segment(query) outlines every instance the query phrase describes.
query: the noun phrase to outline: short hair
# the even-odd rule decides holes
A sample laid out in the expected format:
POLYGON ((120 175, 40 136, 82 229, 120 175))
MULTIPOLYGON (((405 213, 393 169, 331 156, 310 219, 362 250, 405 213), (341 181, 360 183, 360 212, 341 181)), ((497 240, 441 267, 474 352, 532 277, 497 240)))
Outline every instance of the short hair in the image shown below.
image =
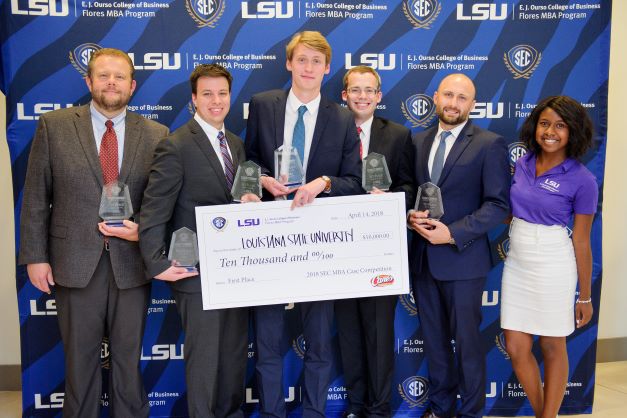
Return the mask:
POLYGON ((377 90, 381 90, 381 79, 377 71, 371 67, 362 65, 358 65, 348 70, 345 74, 343 78, 343 89, 346 90, 348 86, 348 79, 350 75, 354 73, 365 74, 371 74, 375 77, 377 84, 377 90))
POLYGON ((569 129, 569 136, 566 151, 566 156, 580 160, 593 145, 593 124, 586 110, 579 102, 568 96, 551 96, 542 100, 533 110, 523 124, 520 134, 520 140, 526 144, 529 149, 538 155, 543 151, 540 146, 536 141, 536 133, 537 125, 540 115, 545 109, 549 108, 556 112, 566 124, 569 129))
POLYGON ((324 36, 319 31, 304 31, 295 33, 286 47, 286 54, 288 62, 292 60, 294 50, 298 44, 302 44, 316 51, 323 53, 326 59, 325 65, 330 64, 331 58, 331 47, 324 36))
POLYGON ((134 77, 135 70, 133 62, 126 52, 115 48, 101 48, 92 53, 89 60, 88 64, 87 73, 87 77, 91 78, 95 63, 96 59, 102 56, 110 56, 124 59, 129 65, 130 68, 131 78, 133 81, 134 77))
POLYGON ((232 82, 233 78, 229 71, 225 69, 222 65, 216 64, 200 64, 195 68, 190 76, 190 82, 192 93, 195 94, 197 93, 197 83, 199 78, 204 77, 211 77, 216 78, 223 77, 227 80, 229 91, 230 93, 231 91, 232 82))

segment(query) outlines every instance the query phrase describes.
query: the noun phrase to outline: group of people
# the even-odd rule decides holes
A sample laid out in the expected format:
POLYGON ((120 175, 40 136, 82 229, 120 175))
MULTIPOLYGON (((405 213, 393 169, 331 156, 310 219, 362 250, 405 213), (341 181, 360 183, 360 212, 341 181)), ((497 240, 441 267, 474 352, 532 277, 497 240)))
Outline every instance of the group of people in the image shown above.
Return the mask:
MULTIPOLYGON (((286 68, 291 74, 291 88, 258 93, 251 98, 244 142, 223 125, 230 108, 232 75, 218 64, 197 65, 189 78, 196 115, 175 131, 126 110, 135 86, 133 63, 124 52, 107 47, 91 55, 86 80, 92 99, 88 105, 53 111, 41 116, 31 148, 23 197, 19 262, 26 265, 31 284, 47 294, 54 288, 66 363, 64 417, 98 417, 100 413, 100 343, 108 334, 110 355, 110 414, 114 417, 148 417, 149 406, 138 364, 152 278, 169 282, 183 326, 188 409, 190 417, 242 417, 249 314, 254 318, 256 369, 261 417, 287 417, 283 384, 283 358, 286 350, 284 305, 203 311, 199 273, 171 263, 166 256, 171 232, 183 227, 196 230, 195 207, 230 203, 235 168, 249 159, 262 169, 263 200, 288 198, 294 211, 317 198, 361 194, 362 159, 374 151, 385 156, 392 180, 390 192, 405 192, 408 227, 413 233, 409 251, 411 279, 423 333, 429 373, 429 417, 482 417, 485 400, 485 355, 480 332, 482 291, 492 265, 487 232, 512 217, 510 251, 505 265, 502 296, 502 322, 513 367, 538 417, 555 417, 569 376, 565 337, 588 322, 592 316, 590 232, 599 190, 591 173, 578 161, 592 144, 592 126, 584 108, 571 98, 556 95, 538 103, 520 132, 530 151, 518 160, 512 184, 505 140, 501 136, 473 125, 468 116, 476 101, 473 81, 462 73, 445 76, 433 96, 439 123, 413 136, 406 127, 373 114, 382 98, 381 79, 374 69, 364 66, 352 67, 344 76, 341 96, 348 110, 320 93, 323 77, 330 72, 331 47, 321 33, 307 30, 294 35, 286 48, 286 68), (127 184, 135 215, 120 226, 109 226, 98 217, 102 188, 112 180, 127 184), (296 148, 303 162, 307 182, 295 190, 274 179, 274 151, 281 146, 296 148), (413 208, 417 188, 427 182, 440 186, 445 214, 437 220, 413 208), (545 366, 544 386, 532 351, 533 335, 539 335, 545 366), (574 300, 578 281, 580 298, 574 300)), ((333 359, 332 326, 336 323, 348 401, 345 417, 390 417, 394 360, 394 319, 397 296, 298 303, 306 345, 302 381, 302 416, 324 417, 333 359)), ((243 202, 260 200, 255 195, 244 195, 243 202)))

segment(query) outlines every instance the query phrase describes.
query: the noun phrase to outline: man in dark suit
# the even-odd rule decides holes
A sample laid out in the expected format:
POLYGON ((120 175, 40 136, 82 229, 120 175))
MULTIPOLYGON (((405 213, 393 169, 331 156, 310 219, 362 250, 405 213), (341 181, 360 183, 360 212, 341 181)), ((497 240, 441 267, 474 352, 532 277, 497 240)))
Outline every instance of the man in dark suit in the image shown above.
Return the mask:
POLYGON ((200 278, 197 274, 170 262, 165 255, 172 232, 184 227, 196 231, 195 207, 200 206, 227 204, 232 203, 231 189, 236 167, 245 160, 244 148, 241 139, 224 128, 224 120, 230 109, 231 74, 220 65, 207 64, 196 67, 190 77, 192 99, 196 109, 195 116, 158 145, 144 196, 143 210, 140 220, 140 246, 149 277, 170 282, 185 333, 184 354, 186 366, 187 400, 190 417, 243 417, 241 406, 243 399, 248 336, 248 312, 246 308, 212 310, 203 310, 200 278))
MULTIPOLYGON (((319 32, 306 31, 295 34, 286 47, 287 59, 286 66, 292 77, 292 85, 289 91, 275 90, 255 95, 250 102, 245 146, 248 158, 262 166, 262 184, 266 193, 265 198, 283 198, 293 191, 274 179, 274 151, 281 146, 296 148, 304 164, 306 183, 294 193, 292 209, 312 202, 316 197, 361 194, 361 162, 356 128, 351 113, 320 95, 322 79, 330 70, 331 47, 319 32)), ((331 340, 333 317, 333 301, 303 303, 299 305, 307 348, 304 361, 304 376, 303 417, 324 417, 328 386, 333 358, 331 340)), ((287 347, 284 340, 284 305, 272 305, 255 308, 255 323, 257 360, 256 367, 260 396, 261 417, 286 417, 286 409, 283 390, 283 357, 287 347)))
POLYGON ((169 133, 166 127, 125 110, 136 85, 133 64, 127 54, 115 49, 105 48, 94 53, 90 59, 86 82, 93 98, 89 105, 53 111, 41 116, 31 148, 24 192, 21 220, 20 264, 26 264, 32 285, 49 294, 54 284, 59 324, 65 352, 65 391, 63 417, 98 417, 100 412, 101 382, 100 354, 102 338, 108 334, 111 354, 110 396, 111 416, 148 417, 149 404, 144 390, 139 367, 141 345, 150 293, 150 279, 146 278, 138 244, 138 225, 127 219, 122 227, 107 226, 98 215, 104 184, 119 181, 128 186, 135 217, 139 213, 149 168, 157 141, 169 133))
MULTIPOLYGON (((345 415, 349 418, 356 417, 391 417, 392 378, 394 367, 394 321, 397 296, 383 296, 341 300, 336 301, 335 310, 341 356, 349 405, 345 415)), ((374 115, 376 108, 382 97, 380 76, 373 68, 365 66, 355 66, 344 74, 342 97, 352 112, 361 142, 362 158, 373 152, 384 155, 392 179, 391 192, 404 192, 407 208, 412 207, 414 195, 413 178, 413 150, 410 130, 401 125, 374 115)), ((384 193, 378 189, 372 193, 384 193)))
POLYGON ((434 95, 439 124, 414 136, 416 185, 432 182, 440 187, 443 201, 444 214, 440 220, 430 219, 427 211, 412 211, 408 217, 409 226, 415 231, 410 252, 410 266, 417 305, 425 343, 425 352, 430 374, 429 393, 431 409, 424 416, 451 417, 482 417, 485 400, 485 354, 480 333, 482 293, 487 275, 492 266, 487 232, 505 220, 509 213, 509 194, 510 180, 506 146, 503 138, 497 134, 475 127, 467 118, 475 102, 475 87, 471 80, 463 74, 452 74, 443 79, 434 95), (457 394, 461 396, 461 407, 456 411, 457 394), (455 339, 455 349, 450 343, 455 339))

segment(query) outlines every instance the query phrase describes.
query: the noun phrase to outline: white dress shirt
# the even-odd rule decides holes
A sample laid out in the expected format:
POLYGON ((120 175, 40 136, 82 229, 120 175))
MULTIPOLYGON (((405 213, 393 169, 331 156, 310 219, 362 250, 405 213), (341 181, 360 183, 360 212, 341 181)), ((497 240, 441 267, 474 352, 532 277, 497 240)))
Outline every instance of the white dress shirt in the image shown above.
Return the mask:
POLYGON ((306 104, 301 102, 290 89, 287 100, 285 112, 284 135, 283 147, 291 147, 294 128, 298 118, 298 110, 301 105, 305 105, 307 109, 303 116, 303 120, 305 128, 305 143, 303 167, 306 173, 309 155, 313 137, 315 126, 321 98, 320 94, 313 100, 306 104))
MULTIPOLYGON (((123 159, 123 154, 125 138, 125 125, 126 109, 110 120, 113 122, 113 128, 116 134, 118 149, 118 173, 121 172, 121 168, 123 159)), ((92 101, 90 104, 90 112, 92 125, 98 156, 100 152, 100 148, 103 136, 106 131, 106 126, 105 124, 108 118, 100 113, 94 106, 92 101)))
MULTIPOLYGON (((453 146, 455 141, 466 124, 468 122, 466 121, 461 124, 450 130, 451 134, 445 140, 445 145, 446 143, 444 162, 445 163, 448 156, 453 146)), ((437 149, 440 143, 441 133, 445 131, 439 124, 438 130, 433 143, 429 154, 428 165, 429 172, 431 175, 435 154, 437 149)))
POLYGON ((372 116, 360 126, 362 132, 359 134, 362 145, 362 159, 368 155, 369 151, 369 146, 371 134, 373 120, 374 116, 372 116))

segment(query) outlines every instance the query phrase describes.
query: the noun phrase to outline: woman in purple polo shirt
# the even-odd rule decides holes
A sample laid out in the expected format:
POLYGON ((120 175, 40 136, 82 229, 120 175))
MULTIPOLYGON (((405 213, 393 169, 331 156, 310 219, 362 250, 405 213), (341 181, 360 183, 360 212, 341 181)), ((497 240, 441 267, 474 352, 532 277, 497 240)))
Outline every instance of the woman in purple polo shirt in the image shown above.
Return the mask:
POLYGON ((505 264, 502 285, 501 325, 505 333, 507 351, 511 358, 514 370, 527 395, 536 417, 556 417, 562 401, 568 380, 568 359, 565 338, 574 331, 575 323, 578 328, 586 325, 592 317, 591 290, 592 259, 590 241, 590 234, 598 196, 598 187, 594 176, 579 160, 592 145, 592 124, 585 110, 578 102, 567 96, 552 96, 541 101, 523 124, 520 137, 527 144, 529 152, 518 160, 511 190, 511 205, 514 218, 510 227, 510 248, 505 264), (542 383, 538 364, 532 352, 533 335, 538 335, 544 362, 544 387, 542 383), (575 301, 577 281, 579 285, 579 298, 575 301), (572 230, 567 227, 574 218, 572 230))

